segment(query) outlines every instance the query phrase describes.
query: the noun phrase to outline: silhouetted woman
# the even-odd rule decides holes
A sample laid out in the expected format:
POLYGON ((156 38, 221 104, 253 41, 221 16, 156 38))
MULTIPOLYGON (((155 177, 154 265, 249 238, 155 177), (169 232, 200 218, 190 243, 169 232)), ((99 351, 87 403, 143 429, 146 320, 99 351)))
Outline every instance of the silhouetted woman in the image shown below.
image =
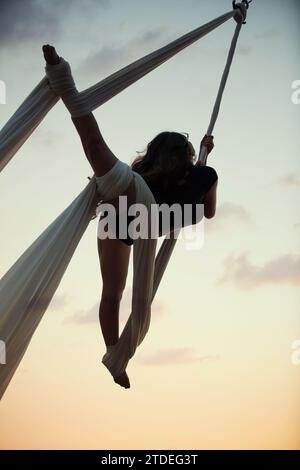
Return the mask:
MULTIPOLYGON (((117 209, 119 196, 126 196, 128 207, 136 202, 136 196, 134 172, 139 174, 145 181, 150 189, 157 204, 165 203, 170 204, 179 203, 179 205, 204 203, 204 217, 211 218, 215 215, 216 205, 217 174, 213 168, 206 166, 206 162, 194 164, 195 150, 187 136, 176 132, 161 132, 147 146, 145 154, 135 159, 131 166, 132 176, 127 187, 117 198, 104 202, 109 202, 117 209)), ((99 313, 101 328, 105 343, 108 348, 117 343, 119 336, 119 306, 126 283, 131 246, 133 242, 129 235, 125 238, 120 238, 116 229, 116 238, 98 238, 98 248, 103 285, 99 313)), ((93 170, 96 177, 102 177, 110 171, 119 160, 113 153, 104 141, 92 112, 82 109, 82 104, 78 104, 76 96, 77 91, 74 82, 70 83, 71 71, 67 82, 61 86, 63 76, 60 77, 60 88, 56 87, 55 79, 49 75, 50 86, 58 93, 71 113, 71 117, 80 137, 85 154, 93 170)), ((53 69, 64 60, 57 55, 54 47, 47 45, 42 47, 48 68, 53 69)), ((131 386, 126 372, 114 378, 115 382, 127 389, 131 386)), ((209 154, 214 146, 212 137, 205 136, 203 141, 209 154)), ((128 223, 132 219, 128 215, 128 223)))

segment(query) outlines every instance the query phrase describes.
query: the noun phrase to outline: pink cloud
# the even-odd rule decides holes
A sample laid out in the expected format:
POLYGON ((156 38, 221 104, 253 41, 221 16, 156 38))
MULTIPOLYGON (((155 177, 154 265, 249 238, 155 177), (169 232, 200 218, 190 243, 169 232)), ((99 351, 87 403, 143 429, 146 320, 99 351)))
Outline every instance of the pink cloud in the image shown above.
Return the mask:
POLYGON ((177 364, 186 364, 206 361, 207 360, 214 360, 219 359, 219 355, 198 355, 196 351, 192 348, 172 348, 168 349, 162 349, 158 351, 154 354, 145 356, 141 356, 137 358, 138 362, 144 365, 156 366, 177 364))
POLYGON ((300 185, 300 177, 297 175, 291 173, 283 176, 278 180, 279 184, 280 184, 287 187, 299 187, 300 185))
MULTIPOLYGON (((65 319, 63 323, 89 324, 93 324, 98 323, 99 319, 98 319, 100 299, 99 301, 90 308, 89 310, 85 311, 82 310, 74 313, 72 316, 65 319)), ((125 323, 130 314, 131 310, 131 294, 132 290, 131 287, 127 287, 124 292, 120 308, 120 324, 125 323)), ((155 299, 152 304, 151 315, 152 321, 160 317, 165 314, 167 310, 166 306, 163 302, 158 299, 155 299)))
POLYGON ((69 301, 69 297, 67 293, 64 293, 60 294, 55 294, 51 301, 48 308, 52 310, 58 310, 67 305, 69 301))
POLYGON ((217 208, 216 216, 206 224, 205 228, 208 232, 217 232, 222 230, 227 227, 231 227, 233 223, 242 226, 249 228, 254 225, 253 219, 248 211, 241 205, 234 203, 230 202, 226 202, 219 205, 217 208))
POLYGON ((232 255, 225 259, 224 264, 224 272, 222 277, 217 282, 217 284, 233 283, 244 289, 250 288, 254 288, 270 284, 283 284, 298 285, 300 282, 300 257, 295 256, 288 254, 280 256, 272 260, 266 262, 264 265, 260 266, 255 265, 248 260, 248 255, 244 253, 238 256, 234 256, 232 255))

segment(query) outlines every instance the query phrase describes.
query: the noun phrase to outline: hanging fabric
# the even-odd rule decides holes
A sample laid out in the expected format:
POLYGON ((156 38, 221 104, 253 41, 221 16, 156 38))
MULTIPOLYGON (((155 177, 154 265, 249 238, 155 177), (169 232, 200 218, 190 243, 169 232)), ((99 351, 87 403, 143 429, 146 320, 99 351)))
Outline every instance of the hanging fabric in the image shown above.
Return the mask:
MULTIPOLYGON (((234 15, 234 11, 230 11, 214 20, 184 35, 167 45, 147 55, 114 73, 81 93, 86 100, 89 109, 94 110, 128 87, 185 48, 213 30, 228 20, 234 15)), ((0 172, 2 170, 39 124, 52 107, 56 104, 59 99, 50 88, 47 78, 43 78, 18 109, 3 128, 0 133, 0 172)))
MULTIPOLYGON (((94 212, 99 196, 96 191, 96 181, 93 177, 88 185, 79 195, 21 256, 0 281, 0 339, 6 343, 6 365, 0 365, 0 399, 4 393, 30 342, 31 338, 50 302, 56 290, 74 252, 94 212)), ((180 51, 234 16, 237 26, 220 87, 209 129, 213 128, 217 115, 241 25, 246 16, 245 2, 236 5, 236 9, 179 38, 168 45, 142 58, 108 77, 104 80, 82 92, 91 109, 95 109, 180 51)), ((0 171, 6 165, 58 100, 44 78, 32 92, 0 132, 0 171)), ((128 339, 133 340, 125 352, 115 348, 104 360, 105 365, 111 370, 120 363, 127 364, 133 352, 143 339, 149 327, 149 313, 136 324, 131 314, 124 328, 128 339), (130 336, 130 329, 134 329, 138 325, 139 333, 130 336)), ((153 277, 153 287, 150 293, 150 302, 154 298, 171 255, 179 232, 177 231, 165 239, 152 266, 147 266, 150 282, 153 277)), ((137 253, 136 262, 137 266, 142 265, 143 253, 137 253)))

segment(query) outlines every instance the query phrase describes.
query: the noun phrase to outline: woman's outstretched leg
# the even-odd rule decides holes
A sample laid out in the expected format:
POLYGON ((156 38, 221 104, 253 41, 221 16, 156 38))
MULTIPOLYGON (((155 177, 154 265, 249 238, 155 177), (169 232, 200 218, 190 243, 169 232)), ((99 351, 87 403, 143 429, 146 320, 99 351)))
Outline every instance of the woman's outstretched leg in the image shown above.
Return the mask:
MULTIPOLYGON (((54 47, 48 45, 43 47, 44 56, 47 63, 46 70, 50 85, 61 98, 70 112, 72 120, 77 130, 81 140, 84 151, 94 171, 95 175, 100 177, 104 175, 113 167, 118 160, 108 147, 101 134, 97 123, 92 113, 81 99, 80 94, 76 89, 69 65, 61 58, 57 54, 54 47)), ((120 274, 120 262, 124 267, 123 272, 123 276, 120 282, 124 284, 126 280, 129 257, 128 247, 124 244, 121 251, 124 254, 118 258, 115 249, 111 250, 107 249, 104 253, 103 247, 106 240, 102 242, 102 251, 99 246, 99 251, 103 281, 103 289, 100 307, 100 323, 105 342, 108 348, 117 342, 119 337, 119 306, 121 298, 120 289, 116 281, 116 277, 111 273, 120 274), (113 254, 113 259, 109 258, 113 254)), ((121 376, 114 377, 114 381, 125 388, 130 388, 130 382, 125 370, 121 376)), ((124 195, 129 195, 129 200, 135 198, 134 181, 132 180, 124 195)), ((123 246, 123 241, 113 240, 114 244, 122 244, 123 246)))
POLYGON ((93 114, 82 99, 80 94, 76 88, 71 72, 69 64, 58 56, 57 52, 53 46, 45 45, 43 49, 44 56, 47 63, 46 68, 46 72, 50 85, 61 98, 71 114, 72 121, 80 137, 85 154, 96 176, 102 176, 110 170, 118 160, 117 158, 106 144, 100 131, 96 120, 93 114))

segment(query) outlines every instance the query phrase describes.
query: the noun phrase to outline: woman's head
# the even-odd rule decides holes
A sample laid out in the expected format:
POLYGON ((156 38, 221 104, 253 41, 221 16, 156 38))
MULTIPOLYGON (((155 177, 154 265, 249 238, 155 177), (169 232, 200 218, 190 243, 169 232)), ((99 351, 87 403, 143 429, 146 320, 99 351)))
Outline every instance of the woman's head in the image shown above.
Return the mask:
POLYGON ((132 169, 142 175, 147 182, 154 182, 159 180, 163 181, 166 187, 173 181, 183 174, 186 167, 190 165, 193 160, 195 153, 194 147, 188 139, 188 135, 175 132, 160 132, 152 141, 148 143, 145 154, 136 158, 132 164, 132 169))

